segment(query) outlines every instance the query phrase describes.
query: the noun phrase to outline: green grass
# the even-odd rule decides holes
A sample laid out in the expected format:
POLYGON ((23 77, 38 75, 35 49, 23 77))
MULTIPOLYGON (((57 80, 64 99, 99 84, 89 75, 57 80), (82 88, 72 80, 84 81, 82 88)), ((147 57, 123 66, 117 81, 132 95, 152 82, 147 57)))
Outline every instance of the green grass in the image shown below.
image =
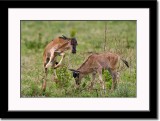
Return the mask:
POLYGON ((102 97, 136 97, 136 49, 136 21, 21 21, 21 97, 102 97), (110 90, 112 84, 112 80, 110 75, 109 75, 108 71, 104 71, 103 76, 103 80, 105 81, 106 89, 106 94, 101 96, 100 85, 97 83, 95 83, 94 90, 88 90, 91 80, 91 75, 86 76, 82 81, 79 89, 75 89, 75 82, 71 72, 67 69, 70 68, 77 69, 84 61, 90 54, 90 52, 104 52, 105 22, 107 26, 106 39, 106 51, 114 52, 120 55, 129 62, 130 68, 125 67, 124 64, 121 65, 120 72, 119 82, 116 90, 112 92, 110 90), (62 35, 64 35, 69 37, 72 36, 76 37, 78 44, 77 49, 77 53, 73 55, 68 51, 63 62, 64 66, 56 70, 57 72, 59 82, 55 83, 53 79, 53 70, 49 69, 46 92, 42 92, 42 84, 44 75, 44 71, 42 59, 43 55, 44 47, 53 39, 62 35))

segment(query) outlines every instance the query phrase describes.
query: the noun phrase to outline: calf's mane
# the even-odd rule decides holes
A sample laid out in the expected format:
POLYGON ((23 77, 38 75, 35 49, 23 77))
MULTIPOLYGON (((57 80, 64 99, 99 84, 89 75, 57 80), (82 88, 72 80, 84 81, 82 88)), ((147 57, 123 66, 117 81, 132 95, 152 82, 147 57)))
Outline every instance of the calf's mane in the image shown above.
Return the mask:
POLYGON ((89 55, 88 57, 77 70, 79 70, 83 67, 93 54, 89 55))

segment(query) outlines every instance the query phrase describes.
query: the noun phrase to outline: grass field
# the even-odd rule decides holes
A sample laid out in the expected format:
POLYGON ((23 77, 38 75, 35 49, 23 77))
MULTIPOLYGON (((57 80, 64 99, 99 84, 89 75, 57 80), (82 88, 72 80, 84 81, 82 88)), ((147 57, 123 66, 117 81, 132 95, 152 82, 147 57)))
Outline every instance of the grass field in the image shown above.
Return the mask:
POLYGON ((102 97, 136 97, 136 34, 136 21, 21 21, 21 97, 102 97), (91 76, 89 75, 84 78, 79 89, 75 89, 75 82, 71 72, 67 69, 70 68, 77 69, 91 53, 98 52, 103 52, 108 51, 116 53, 120 55, 129 62, 130 68, 126 68, 123 64, 120 69, 120 75, 119 82, 118 86, 114 92, 110 92, 112 81, 111 77, 108 72, 109 71, 104 71, 103 75, 103 79, 105 82, 107 91, 106 95, 100 95, 100 86, 97 82, 94 87, 94 90, 88 91, 87 88, 90 84, 91 76), (53 78, 53 70, 49 68, 49 71, 47 83, 47 87, 45 93, 41 90, 44 75, 43 60, 42 58, 43 56, 44 47, 53 39, 59 36, 64 35, 70 37, 72 33, 76 33, 75 36, 78 42, 77 53, 73 54, 68 51, 63 62, 64 66, 56 70, 58 75, 59 82, 55 83, 52 78, 53 78), (104 33, 106 29, 106 34, 104 33))

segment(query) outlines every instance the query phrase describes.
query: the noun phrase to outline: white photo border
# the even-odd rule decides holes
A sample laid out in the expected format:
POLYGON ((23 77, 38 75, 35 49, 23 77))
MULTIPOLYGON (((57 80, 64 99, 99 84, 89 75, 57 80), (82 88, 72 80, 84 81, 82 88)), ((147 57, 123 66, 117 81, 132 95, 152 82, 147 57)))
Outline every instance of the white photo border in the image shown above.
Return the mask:
POLYGON ((137 9, 131 8, 101 8, 91 9, 71 8, 63 9, 59 8, 55 9, 49 8, 41 8, 43 9, 38 8, 34 9, 24 8, 8 8, 8 25, 9 53, 9 64, 8 101, 8 110, 11 111, 71 111, 102 111, 149 111, 149 51, 149 8, 135 8, 137 9), (20 98, 20 38, 20 20, 136 20, 137 22, 137 98, 20 98))

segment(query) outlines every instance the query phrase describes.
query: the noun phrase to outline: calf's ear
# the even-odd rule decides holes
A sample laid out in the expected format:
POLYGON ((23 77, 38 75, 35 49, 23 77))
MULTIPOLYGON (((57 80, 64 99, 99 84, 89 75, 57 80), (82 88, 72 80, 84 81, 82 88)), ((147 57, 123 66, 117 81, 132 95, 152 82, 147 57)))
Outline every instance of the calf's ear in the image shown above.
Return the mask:
POLYGON ((67 69, 74 72, 81 72, 74 69, 67 69))
POLYGON ((71 69, 67 69, 71 71, 75 71, 77 70, 71 69))
POLYGON ((63 35, 61 36, 65 39, 67 39, 67 37, 63 35))

